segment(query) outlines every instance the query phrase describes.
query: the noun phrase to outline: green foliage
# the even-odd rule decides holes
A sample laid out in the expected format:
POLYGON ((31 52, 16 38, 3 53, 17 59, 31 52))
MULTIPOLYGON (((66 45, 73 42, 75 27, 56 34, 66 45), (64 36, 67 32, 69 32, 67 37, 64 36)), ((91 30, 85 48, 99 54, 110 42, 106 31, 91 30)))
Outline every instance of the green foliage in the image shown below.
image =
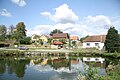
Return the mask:
POLYGON ((14 45, 19 45, 19 43, 17 42, 15 42, 14 45))
POLYGON ((111 71, 107 72, 107 75, 103 77, 102 76, 102 80, 120 80, 120 61, 115 67, 115 69, 111 71))
POLYGON ((8 31, 6 37, 7 39, 12 40, 13 39, 15 27, 12 25, 10 25, 7 31, 8 31))
POLYGON ((4 36, 0 36, 0 41, 5 41, 5 37, 4 36))
POLYGON ((30 44, 31 42, 31 38, 29 37, 24 38, 20 39, 20 44, 30 44))
POLYGON ((72 41, 72 45, 76 46, 74 45, 76 45, 76 41, 72 41))
POLYGON ((78 80, 82 80, 81 77, 85 76, 85 79, 82 79, 85 80, 102 80, 101 76, 98 75, 98 71, 97 68, 95 68, 89 67, 88 70, 85 66, 84 71, 85 72, 81 72, 79 73, 80 75, 80 79, 78 76, 78 80))
POLYGON ((65 39, 60 39, 58 40, 64 44, 66 43, 65 39))
POLYGON ((51 48, 52 38, 48 38, 48 43, 50 44, 50 48, 51 48))
POLYGON ((25 22, 19 22, 16 26, 17 31, 15 32, 19 35, 18 36, 20 39, 26 37, 26 31, 25 27, 26 27, 24 23, 25 22))
POLYGON ((120 37, 117 30, 116 31, 115 27, 110 27, 110 30, 109 28, 108 32, 106 36, 105 45, 105 49, 109 52, 120 52, 120 37))
POLYGON ((48 38, 48 43, 51 43, 52 42, 52 38, 48 38))
POLYGON ((17 32, 15 32, 11 37, 11 38, 17 40, 15 41, 19 41, 20 38, 21 40, 21 35, 17 32))
POLYGON ((4 36, 5 37, 7 30, 6 26, 4 25, 0 25, 0 36, 4 36))
POLYGON ((5 25, 0 25, 0 41, 4 41, 5 39, 7 30, 5 25))
POLYGON ((2 41, 0 44, 0 47, 4 47, 4 43, 2 41))
POLYGON ((50 34, 51 36, 56 33, 63 33, 63 32, 57 29, 56 29, 50 32, 50 34))

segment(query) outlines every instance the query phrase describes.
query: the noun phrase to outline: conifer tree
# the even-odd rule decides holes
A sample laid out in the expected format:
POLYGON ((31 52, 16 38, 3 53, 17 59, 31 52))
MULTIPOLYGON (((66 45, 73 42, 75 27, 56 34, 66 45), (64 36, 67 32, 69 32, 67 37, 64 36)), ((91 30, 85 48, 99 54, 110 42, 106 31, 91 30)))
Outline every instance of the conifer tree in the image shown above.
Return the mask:
POLYGON ((120 37, 117 30, 116 31, 115 27, 110 27, 110 29, 109 29, 107 34, 106 37, 105 44, 105 48, 107 52, 119 52, 120 46, 120 37))

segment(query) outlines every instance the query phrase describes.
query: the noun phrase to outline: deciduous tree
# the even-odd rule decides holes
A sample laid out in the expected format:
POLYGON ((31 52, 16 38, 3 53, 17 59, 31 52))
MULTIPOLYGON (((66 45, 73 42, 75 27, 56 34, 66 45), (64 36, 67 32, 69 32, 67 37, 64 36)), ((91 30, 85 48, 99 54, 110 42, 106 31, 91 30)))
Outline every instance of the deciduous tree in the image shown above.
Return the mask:
POLYGON ((56 29, 50 32, 50 34, 51 36, 56 33, 64 33, 60 30, 56 29))
POLYGON ((20 22, 16 25, 17 33, 19 34, 19 38, 23 38, 26 37, 26 31, 25 27, 26 27, 24 23, 25 22, 20 22))
POLYGON ((7 30, 6 26, 4 25, 0 25, 0 41, 4 41, 6 36, 7 30))
POLYGON ((50 44, 50 48, 51 48, 52 38, 48 38, 48 43, 50 44))

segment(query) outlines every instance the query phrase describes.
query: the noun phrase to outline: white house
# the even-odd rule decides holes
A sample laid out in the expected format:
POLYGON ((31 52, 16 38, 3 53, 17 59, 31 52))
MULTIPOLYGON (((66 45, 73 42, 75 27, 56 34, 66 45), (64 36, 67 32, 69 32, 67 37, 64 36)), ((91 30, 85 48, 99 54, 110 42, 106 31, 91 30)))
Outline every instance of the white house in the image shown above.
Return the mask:
POLYGON ((96 35, 94 36, 90 36, 86 38, 83 42, 83 48, 96 48, 100 50, 104 49, 104 44, 106 37, 106 35, 96 35))

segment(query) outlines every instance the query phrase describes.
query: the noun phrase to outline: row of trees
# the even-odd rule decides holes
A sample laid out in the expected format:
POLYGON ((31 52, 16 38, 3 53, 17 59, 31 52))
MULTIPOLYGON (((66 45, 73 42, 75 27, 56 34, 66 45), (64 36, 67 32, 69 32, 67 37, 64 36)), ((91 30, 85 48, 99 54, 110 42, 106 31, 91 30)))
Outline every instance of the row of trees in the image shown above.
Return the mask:
POLYGON ((23 44, 30 44, 30 37, 27 37, 26 34, 26 28, 25 30, 26 27, 24 23, 25 22, 19 22, 16 26, 15 28, 13 25, 9 26, 9 28, 8 28, 4 25, 0 25, 0 41, 4 41, 3 42, 6 40, 15 40, 15 41, 20 43, 23 44))

